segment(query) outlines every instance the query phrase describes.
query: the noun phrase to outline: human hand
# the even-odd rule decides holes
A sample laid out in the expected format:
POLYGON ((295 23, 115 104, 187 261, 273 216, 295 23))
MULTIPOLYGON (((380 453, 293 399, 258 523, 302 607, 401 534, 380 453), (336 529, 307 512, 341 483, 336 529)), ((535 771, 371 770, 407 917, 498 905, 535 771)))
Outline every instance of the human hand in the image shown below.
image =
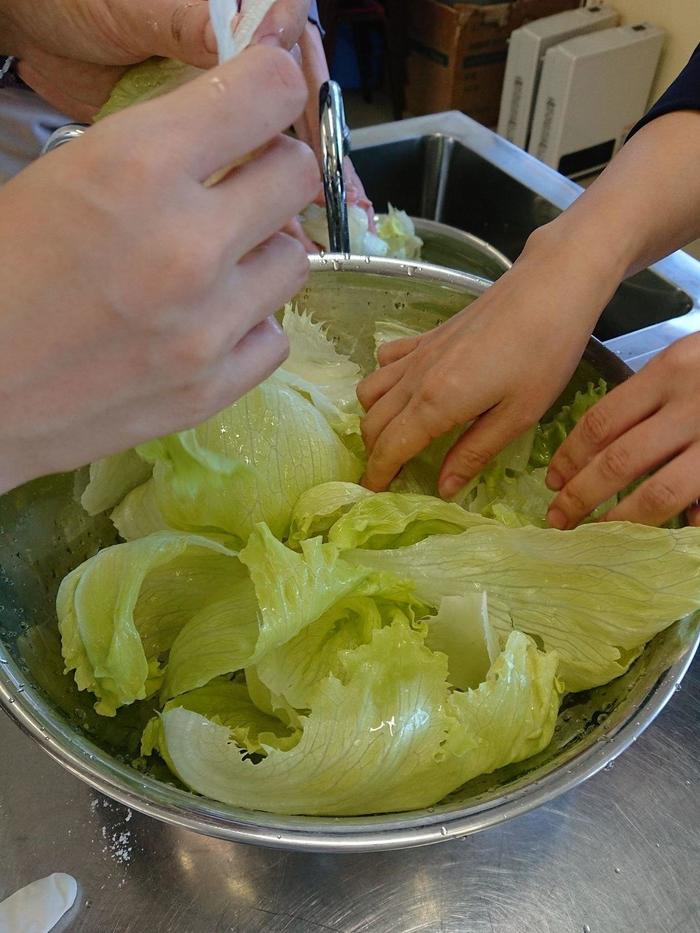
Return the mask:
POLYGON ((581 250, 581 243, 559 233, 553 225, 535 233, 515 266, 473 304, 438 328, 419 337, 395 341, 380 349, 380 368, 360 384, 357 395, 367 414, 363 422, 363 434, 369 456, 364 481, 375 492, 386 488, 404 464, 436 438, 459 426, 474 422, 451 449, 442 466, 439 481, 440 494, 450 498, 485 467, 503 447, 537 421, 563 389, 580 358, 598 315, 609 299, 621 275, 616 268, 593 276, 589 270, 596 267, 595 244, 581 250))
MULTIPOLYGON (((50 104, 74 119, 87 123, 91 122, 127 68, 154 55, 178 59, 196 67, 209 68, 217 63, 217 45, 209 19, 208 0, 152 0, 147 4, 116 0, 14 0, 0 22, 6 46, 3 50, 20 58, 19 71, 21 78, 50 104)), ((297 42, 308 13, 308 0, 278 0, 257 31, 254 41, 290 47, 297 42)))
POLYGON ((310 0, 277 0, 266 16, 254 36, 253 43, 277 45, 288 50, 294 49, 300 41, 307 24, 310 6, 310 0))
POLYGON ((305 251, 292 239, 275 233, 318 193, 319 180, 315 157, 305 145, 278 134, 296 118, 306 102, 306 89, 301 73, 286 51, 258 47, 165 97, 123 112, 90 129, 85 136, 37 161, 0 190, 0 236, 2 240, 0 339, 0 492, 44 473, 66 470, 157 436, 195 424, 234 401, 276 368, 287 353, 286 339, 269 317, 302 287, 309 269, 305 251), (268 146, 211 189, 203 184, 220 167, 268 146))
POLYGON ((657 470, 605 515, 603 520, 633 521, 657 526, 687 510, 689 524, 700 525, 700 507, 695 504, 700 497, 700 334, 694 334, 677 342, 652 360, 637 374, 607 395, 586 414, 559 449, 550 463, 547 481, 550 488, 559 492, 548 513, 549 524, 560 529, 573 528, 599 505, 651 471, 657 470))

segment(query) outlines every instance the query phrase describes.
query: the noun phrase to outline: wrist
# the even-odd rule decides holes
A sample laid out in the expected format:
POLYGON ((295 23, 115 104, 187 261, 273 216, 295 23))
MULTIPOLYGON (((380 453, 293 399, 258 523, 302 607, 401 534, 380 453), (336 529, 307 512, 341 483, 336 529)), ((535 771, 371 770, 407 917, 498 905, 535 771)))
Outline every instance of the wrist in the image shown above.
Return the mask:
POLYGON ((631 251, 621 239, 614 236, 610 237, 596 224, 588 224, 585 218, 575 215, 571 208, 553 221, 535 230, 528 239, 522 256, 546 261, 554 275, 583 276, 603 290, 615 289, 625 277, 632 260, 631 251))

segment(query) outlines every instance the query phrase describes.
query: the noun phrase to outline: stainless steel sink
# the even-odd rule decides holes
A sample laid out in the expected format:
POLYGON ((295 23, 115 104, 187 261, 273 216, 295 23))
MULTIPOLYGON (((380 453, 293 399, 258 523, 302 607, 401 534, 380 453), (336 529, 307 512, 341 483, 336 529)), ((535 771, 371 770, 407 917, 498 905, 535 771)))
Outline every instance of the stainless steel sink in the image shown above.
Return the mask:
MULTIPOLYGON (((561 213, 583 189, 462 114, 449 113, 362 130, 355 133, 353 159, 377 210, 385 210, 388 201, 416 216, 447 223, 484 239, 515 261, 531 232, 561 213)), ((671 257, 623 282, 601 318, 595 333, 634 366, 637 357, 642 361, 690 329, 697 329, 700 305, 700 264, 683 253, 671 257), (647 339, 629 339, 642 331, 647 339)))

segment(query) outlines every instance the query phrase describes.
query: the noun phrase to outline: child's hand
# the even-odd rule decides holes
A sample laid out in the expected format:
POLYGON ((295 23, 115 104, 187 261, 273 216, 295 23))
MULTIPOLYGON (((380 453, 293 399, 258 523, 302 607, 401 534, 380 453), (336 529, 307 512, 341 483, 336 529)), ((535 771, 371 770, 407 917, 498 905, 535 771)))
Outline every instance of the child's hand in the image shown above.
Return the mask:
POLYGON ((599 505, 647 473, 657 470, 605 516, 605 520, 625 520, 658 525, 686 510, 689 524, 700 525, 700 507, 697 503, 700 493, 700 333, 681 339, 650 362, 642 371, 614 390, 589 411, 554 456, 548 472, 548 486, 561 491, 550 507, 549 524, 561 529, 573 528, 599 505))

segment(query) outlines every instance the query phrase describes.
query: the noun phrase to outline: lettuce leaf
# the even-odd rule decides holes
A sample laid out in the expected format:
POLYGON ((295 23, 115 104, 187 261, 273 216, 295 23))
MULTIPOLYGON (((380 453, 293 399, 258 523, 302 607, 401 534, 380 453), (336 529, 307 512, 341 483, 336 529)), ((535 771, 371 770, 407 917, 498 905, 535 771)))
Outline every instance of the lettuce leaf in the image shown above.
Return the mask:
MULTIPOLYGON (((173 530, 168 525, 159 508, 157 499, 155 481, 151 478, 146 482, 132 490, 111 513, 110 518, 121 537, 126 541, 136 540, 161 531, 173 530)), ((147 467, 151 470, 150 464, 143 464, 147 467)))
POLYGON ((299 549, 303 540, 320 536, 326 538, 329 530, 355 503, 372 497, 372 493, 363 487, 353 483, 332 482, 319 485, 308 490, 301 495, 292 511, 289 536, 287 542, 290 547, 299 549))
MULTIPOLYGON (((348 205, 348 221, 350 240, 350 250, 353 255, 382 257, 386 257, 390 254, 387 243, 369 230, 369 219, 366 211, 357 205, 348 205)), ((301 218, 304 231, 309 238, 320 247, 328 251, 330 247, 330 242, 326 209, 317 204, 310 204, 304 212, 301 218)))
POLYGON ((480 689, 457 695, 447 685, 447 658, 424 647, 424 634, 400 619, 374 631, 371 641, 351 650, 339 650, 336 671, 317 682, 308 716, 301 717, 302 733, 296 746, 286 751, 264 746, 265 759, 255 764, 236 743, 229 728, 195 712, 180 708, 163 713, 162 724, 165 751, 178 777, 194 791, 233 805, 280 813, 337 816, 400 811, 429 806, 475 776, 536 753, 550 741, 559 706, 559 687, 555 677, 556 657, 542 654, 528 637, 514 632, 480 689))
POLYGON ((387 214, 380 215, 377 220, 377 236, 387 244, 389 257, 397 259, 412 260, 417 260, 421 258, 423 242, 416 234, 414 222, 405 211, 396 208, 389 204, 387 214))
MULTIPOLYGON (((350 250, 352 254, 408 260, 420 260, 423 242, 416 234, 414 223, 406 212, 396 209, 390 203, 387 214, 380 215, 377 219, 377 233, 372 233, 369 228, 369 219, 366 211, 357 205, 349 205, 348 210, 348 221, 350 237, 350 250)), ((330 249, 327 215, 324 208, 316 204, 310 204, 302 216, 302 226, 308 237, 325 250, 330 249)))
POLYGON ((339 559, 337 549, 316 539, 304 542, 301 555, 275 539, 267 528, 261 524, 252 534, 246 547, 239 555, 241 564, 248 569, 249 575, 234 594, 229 591, 224 599, 209 603, 183 627, 173 644, 169 656, 162 693, 165 700, 204 685, 217 676, 254 665, 267 654, 288 642, 347 595, 355 591, 370 574, 365 568, 351 566, 339 559))
POLYGON ((564 405, 550 420, 544 420, 537 426, 529 463, 532 469, 547 467, 558 447, 559 447, 587 411, 597 403, 607 392, 607 384, 601 379, 597 384, 589 383, 585 391, 578 391, 570 404, 564 405))
POLYGON ((154 57, 129 69, 113 89, 110 96, 97 115, 96 122, 135 104, 147 102, 179 88, 194 78, 204 73, 203 71, 175 60, 154 57))
MULTIPOLYGON (((290 729, 276 717, 266 714, 253 704, 245 682, 223 678, 214 680, 205 686, 167 702, 163 709, 164 713, 177 708, 182 708, 204 716, 227 727, 238 745, 250 754, 264 754, 263 742, 269 747, 286 749, 293 747, 298 740, 300 733, 290 729)), ((158 752, 174 772, 174 767, 168 759, 167 748, 163 737, 161 715, 152 718, 146 726, 141 743, 141 754, 146 757, 158 752)))
POLYGON ((472 524, 470 515, 458 505, 427 496, 411 494, 380 493, 360 500, 342 515, 331 528, 328 534, 329 540, 343 550, 358 548, 382 549, 389 547, 405 547, 431 535, 444 534, 458 534, 472 524))
POLYGON ((329 480, 356 481, 362 473, 362 463, 343 443, 319 409, 277 376, 273 376, 238 402, 198 427, 139 447, 139 454, 152 463, 157 506, 169 527, 200 533, 227 533, 238 548, 244 544, 258 523, 265 522, 279 539, 287 534, 294 506, 303 492, 329 480))
MULTIPOLYGON (((503 639, 513 628, 530 634, 560 657, 560 673, 569 691, 585 690, 608 682, 623 673, 648 640, 678 619, 700 608, 700 536, 695 529, 669 530, 625 523, 588 524, 567 532, 531 527, 509 528, 478 515, 464 512, 465 530, 460 534, 431 536, 411 546, 401 547, 401 534, 396 528, 387 550, 367 550, 365 542, 372 541, 369 509, 380 496, 352 508, 341 520, 345 532, 341 538, 330 531, 331 540, 342 541, 344 547, 365 546, 344 553, 345 560, 414 581, 418 598, 437 608, 445 597, 487 592, 490 621, 503 639), (352 533, 355 508, 365 511, 360 530, 352 533)), ((377 529, 383 531, 383 508, 378 514, 377 529)))
POLYGON ((161 658, 169 649, 183 625, 207 602, 219 598, 233 587, 244 572, 234 553, 217 543, 191 535, 161 533, 133 542, 105 549, 73 571, 62 582, 57 598, 57 611, 67 672, 73 671, 78 689, 91 691, 97 697, 96 712, 113 717, 117 708, 145 698, 158 690, 162 679, 161 658))
POLYGON ((152 471, 151 466, 143 461, 132 449, 109 457, 91 464, 89 471, 89 481, 81 497, 82 507, 92 516, 99 514, 119 504, 128 493, 148 480, 152 471))
POLYGON ((438 613, 429 619, 426 645, 434 651, 442 651, 448 658, 450 684, 461 690, 474 689, 486 678, 489 669, 500 653, 499 639, 489 620, 487 593, 472 592, 464 596, 446 597, 441 601, 438 613))

